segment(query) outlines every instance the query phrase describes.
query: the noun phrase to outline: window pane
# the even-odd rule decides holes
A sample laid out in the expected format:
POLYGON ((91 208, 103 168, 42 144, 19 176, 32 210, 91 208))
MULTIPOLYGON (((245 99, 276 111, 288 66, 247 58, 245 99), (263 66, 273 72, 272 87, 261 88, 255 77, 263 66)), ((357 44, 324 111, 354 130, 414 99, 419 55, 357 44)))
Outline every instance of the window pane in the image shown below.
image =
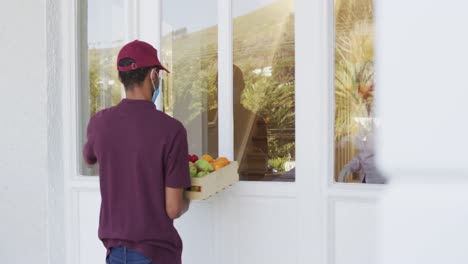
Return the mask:
POLYGON ((165 112, 182 122, 188 131, 189 153, 200 155, 209 154, 215 158, 218 156, 218 121, 217 98, 217 72, 218 27, 217 0, 209 0, 187 1, 181 0, 165 0, 163 4, 163 34, 161 51, 163 63, 171 72, 163 82, 163 91, 164 97, 163 106, 165 112))
POLYGON ((335 114, 335 180, 341 182, 354 182, 383 183, 384 179, 375 166, 374 159, 374 131, 378 124, 378 120, 375 116, 373 101, 375 89, 374 80, 374 35, 373 0, 335 0, 335 114))
POLYGON ((240 162, 239 171, 242 180, 270 181, 294 181, 295 177, 295 69, 294 0, 261 0, 243 1, 233 0, 233 57, 234 63, 233 72, 234 136, 234 147, 235 159, 240 162))
MULTIPOLYGON (((118 79, 118 73, 116 69, 116 59, 118 52, 124 43, 125 0, 100 0, 98 1, 85 1, 81 2, 81 25, 83 27, 81 38, 82 61, 81 70, 81 89, 79 105, 80 109, 81 131, 79 146, 83 146, 86 138, 86 129, 90 116, 103 109, 118 104, 124 95, 124 89, 118 79)), ((86 175, 97 175, 97 166, 89 168, 85 165, 81 156, 81 152, 78 152, 78 158, 80 162, 81 174, 86 175)))

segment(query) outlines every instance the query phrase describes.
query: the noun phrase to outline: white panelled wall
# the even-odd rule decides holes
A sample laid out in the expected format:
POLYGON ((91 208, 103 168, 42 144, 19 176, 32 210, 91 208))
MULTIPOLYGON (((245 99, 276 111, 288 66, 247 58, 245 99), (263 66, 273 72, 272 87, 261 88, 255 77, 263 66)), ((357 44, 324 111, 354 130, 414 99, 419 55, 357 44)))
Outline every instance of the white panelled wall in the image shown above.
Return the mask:
POLYGON ((0 104, 1 135, 0 142, 0 263, 35 263, 44 264, 48 263, 48 235, 47 212, 48 180, 47 167, 48 109, 46 71, 47 66, 46 35, 46 0, 25 0, 23 1, 1 1, 0 6, 0 83, 1 87, 0 104))
POLYGON ((428 264, 445 263, 468 263, 467 237, 468 233, 466 222, 468 218, 468 154, 468 126, 466 119, 468 112, 467 66, 468 56, 468 36, 466 32, 468 2, 455 0, 397 0, 387 1, 379 0, 376 5, 377 33, 377 80, 379 114, 382 118, 382 128, 379 134, 379 163, 386 173, 391 176, 391 184, 380 206, 381 216, 381 252, 380 259, 382 264, 399 263, 424 263, 428 264))

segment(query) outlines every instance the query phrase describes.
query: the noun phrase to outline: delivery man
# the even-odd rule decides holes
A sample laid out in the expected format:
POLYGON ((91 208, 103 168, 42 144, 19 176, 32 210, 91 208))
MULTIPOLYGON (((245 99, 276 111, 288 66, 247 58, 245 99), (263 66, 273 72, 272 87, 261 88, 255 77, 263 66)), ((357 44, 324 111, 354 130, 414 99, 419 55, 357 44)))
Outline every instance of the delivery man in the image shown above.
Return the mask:
POLYGON ((107 249, 107 263, 132 263, 181 264, 182 241, 172 222, 189 209, 189 202, 184 195, 184 189, 191 185, 188 163, 188 150, 186 130, 180 122, 157 110, 154 103, 159 91, 160 70, 168 71, 158 60, 156 49, 146 42, 136 40, 125 45, 118 54, 117 65, 120 80, 125 87, 126 97, 116 106, 100 111, 91 118, 87 130, 87 141, 83 150, 84 159, 90 165, 99 162, 101 204, 98 237, 107 249))

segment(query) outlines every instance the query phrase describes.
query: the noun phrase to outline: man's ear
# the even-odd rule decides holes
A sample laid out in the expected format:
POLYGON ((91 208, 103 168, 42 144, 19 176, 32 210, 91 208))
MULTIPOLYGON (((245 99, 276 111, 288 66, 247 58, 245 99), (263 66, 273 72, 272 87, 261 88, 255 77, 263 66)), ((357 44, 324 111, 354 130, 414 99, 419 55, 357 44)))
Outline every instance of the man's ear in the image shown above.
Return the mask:
MULTIPOLYGON (((151 71, 152 70, 148 71, 145 78, 143 82, 144 84, 149 86, 150 87, 150 91, 153 91, 153 87, 151 77, 151 71)), ((142 86, 143 88, 143 85, 142 86)))
POLYGON ((153 74, 153 72, 156 70, 154 68, 152 69, 148 72, 149 76, 149 79, 152 83, 154 81, 153 74))

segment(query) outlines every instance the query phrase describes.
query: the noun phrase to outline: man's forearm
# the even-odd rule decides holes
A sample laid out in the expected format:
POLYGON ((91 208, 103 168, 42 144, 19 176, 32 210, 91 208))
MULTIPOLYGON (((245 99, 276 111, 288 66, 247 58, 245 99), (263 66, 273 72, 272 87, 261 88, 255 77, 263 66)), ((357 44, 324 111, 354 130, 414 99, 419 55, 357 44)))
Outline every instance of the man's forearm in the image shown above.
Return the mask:
POLYGON ((183 201, 183 205, 181 215, 182 215, 188 211, 190 204, 190 200, 185 196, 185 192, 184 194, 183 201))

